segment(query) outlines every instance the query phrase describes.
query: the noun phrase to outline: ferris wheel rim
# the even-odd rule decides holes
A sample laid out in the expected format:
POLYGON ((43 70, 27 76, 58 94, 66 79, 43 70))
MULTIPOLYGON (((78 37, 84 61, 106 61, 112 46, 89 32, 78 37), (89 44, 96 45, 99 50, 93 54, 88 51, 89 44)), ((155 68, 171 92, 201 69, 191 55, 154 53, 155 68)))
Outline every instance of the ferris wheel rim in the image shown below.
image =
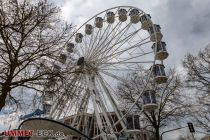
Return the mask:
MULTIPOLYGON (((72 39, 77 32, 89 22, 99 15, 105 13, 105 12, 113 9, 118 9, 116 8, 120 9, 121 7, 130 8, 130 9, 133 8, 140 10, 144 15, 146 13, 142 10, 136 7, 132 6, 116 6, 118 7, 113 7, 105 10, 95 15, 85 22, 77 29, 76 30, 69 39, 69 40, 72 39)), ((147 77, 148 77, 146 84, 143 89, 139 95, 136 99, 135 101, 128 110, 129 111, 126 111, 125 115, 123 115, 120 119, 119 117, 119 121, 114 124, 115 125, 124 119, 134 106, 136 103, 140 98, 142 94, 146 88, 150 78, 151 78, 152 71, 150 71, 147 77)), ((156 61, 156 60, 155 56, 157 52, 156 48, 155 47, 154 53, 154 57, 152 63, 152 67, 153 67, 156 61)), ((150 20, 152 19, 148 19, 152 22, 152 26, 154 29, 154 25, 152 21, 150 20)), ((155 36, 157 37, 156 33, 155 36)), ((157 42, 156 40, 155 42, 157 42)), ((116 16, 115 17, 116 19, 116 16)))
MULTIPOLYGON (((70 38, 70 39, 83 27, 90 21, 96 17, 98 16, 96 15, 99 15, 113 9, 127 8, 131 8, 129 9, 133 8, 137 9, 143 13, 144 14, 146 13, 142 10, 136 7, 132 6, 117 6, 115 7, 109 8, 103 11, 96 14, 89 19, 85 22, 77 29, 76 28, 76 32, 75 30, 74 32, 70 38)), ((155 63, 156 59, 155 58, 155 54, 154 56, 154 60, 152 62, 153 66, 155 63)), ((149 75, 148 77, 151 77, 151 71, 149 75)), ((155 26, 153 24, 152 22, 152 26, 155 26)))
MULTIPOLYGON (((90 21, 95 17, 97 17, 97 15, 99 15, 109 10, 110 10, 122 7, 125 8, 133 8, 137 9, 143 13, 146 14, 144 11, 137 7, 133 6, 127 6, 124 5, 120 6, 116 6, 111 8, 107 8, 109 9, 103 10, 103 11, 96 14, 87 20, 80 26, 78 26, 80 27, 76 29, 69 38, 68 41, 74 36, 77 32, 78 31, 83 27, 90 21)), ((149 19, 150 21, 152 20, 150 19, 149 19)), ((146 16, 148 17, 147 14, 146 16)), ((64 45, 66 45, 65 43, 64 45)))

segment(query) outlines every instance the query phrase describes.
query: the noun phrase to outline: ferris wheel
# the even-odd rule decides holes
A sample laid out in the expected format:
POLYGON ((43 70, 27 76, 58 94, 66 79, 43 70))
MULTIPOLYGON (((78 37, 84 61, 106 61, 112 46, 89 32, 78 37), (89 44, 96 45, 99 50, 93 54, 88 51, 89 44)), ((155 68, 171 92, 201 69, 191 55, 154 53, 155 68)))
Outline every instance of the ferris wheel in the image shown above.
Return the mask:
POLYGON ((148 88, 146 84, 139 95, 129 109, 122 111, 118 104, 117 91, 117 84, 121 82, 127 83, 124 77, 129 73, 139 71, 139 66, 142 66, 149 71, 147 78, 147 81, 153 79, 155 84, 161 84, 167 82, 167 77, 164 70, 163 60, 165 60, 168 56, 166 49, 166 44, 162 40, 161 27, 151 21, 151 16, 138 8, 130 6, 119 6, 105 10, 97 14, 88 20, 74 32, 67 44, 60 54, 58 62, 54 65, 54 69, 59 72, 63 68, 71 67, 70 72, 72 72, 69 77, 65 76, 69 80, 68 89, 68 95, 58 96, 59 100, 55 100, 52 102, 45 101, 44 106, 50 116, 55 119, 59 119, 71 115, 75 116, 70 125, 79 129, 81 123, 85 123, 80 114, 93 113, 99 129, 98 135, 93 138, 100 138, 104 140, 110 139, 117 139, 117 134, 125 132, 130 133, 130 132, 135 133, 138 131, 127 129, 126 118, 137 101, 142 98, 143 110, 150 111, 158 108, 158 104, 155 99, 155 94, 154 90, 148 88), (117 118, 117 122, 112 120, 110 112, 114 112, 117 118), (116 126, 118 125, 122 126, 120 131, 116 131, 116 126), (71 64, 67 61, 71 59, 71 64))

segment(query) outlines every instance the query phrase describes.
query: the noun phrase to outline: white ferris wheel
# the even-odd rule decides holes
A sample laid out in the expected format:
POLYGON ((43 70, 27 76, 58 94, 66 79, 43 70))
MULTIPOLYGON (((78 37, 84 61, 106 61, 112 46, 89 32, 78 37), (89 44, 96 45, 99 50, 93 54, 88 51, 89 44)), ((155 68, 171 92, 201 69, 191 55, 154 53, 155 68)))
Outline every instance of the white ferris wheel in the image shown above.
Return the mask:
POLYGON ((117 135, 124 132, 128 133, 130 132, 134 133, 137 131, 127 129, 126 118, 137 101, 143 99, 142 105, 144 111, 150 111, 158 108, 158 104, 155 99, 155 93, 152 89, 148 89, 146 84, 139 95, 129 109, 123 112, 118 105, 116 88, 118 83, 127 81, 123 77, 129 73, 139 71, 139 66, 142 66, 150 71, 147 77, 147 81, 153 79, 154 83, 159 84, 164 83, 168 80, 164 70, 163 60, 167 58, 168 54, 166 50, 166 44, 162 40, 162 35, 160 26, 152 23, 150 15, 138 8, 130 6, 120 6, 108 9, 101 12, 92 17, 76 30, 60 54, 59 61, 55 63, 54 68, 58 72, 64 68, 68 68, 71 73, 69 77, 69 85, 68 83, 69 94, 61 95, 58 96, 59 100, 54 100, 53 102, 45 101, 44 105, 48 111, 49 116, 54 119, 58 119, 66 117, 73 114, 75 117, 70 125, 76 128, 80 128, 80 123, 84 123, 80 114, 93 113, 99 129, 98 135, 93 137, 95 139, 99 137, 104 140, 111 139, 117 139, 117 135), (118 120, 114 122, 110 116, 110 112, 114 112, 118 120), (116 126, 120 124, 122 128, 120 131, 116 131, 116 126), (74 95, 74 99, 73 97, 69 95, 74 95))

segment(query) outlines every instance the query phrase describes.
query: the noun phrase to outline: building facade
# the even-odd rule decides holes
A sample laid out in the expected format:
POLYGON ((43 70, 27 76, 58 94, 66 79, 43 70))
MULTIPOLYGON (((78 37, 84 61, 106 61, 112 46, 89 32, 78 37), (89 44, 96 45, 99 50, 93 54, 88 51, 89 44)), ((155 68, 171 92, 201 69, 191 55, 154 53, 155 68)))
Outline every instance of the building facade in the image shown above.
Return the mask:
MULTIPOLYGON (((92 138, 96 137, 96 140, 102 140, 102 138, 97 136, 101 133, 99 128, 97 124, 96 118, 94 114, 85 113, 81 114, 76 116, 76 115, 69 116, 61 120, 65 123, 64 124, 72 126, 76 128, 88 136, 92 138)), ((122 136, 118 135, 118 139, 124 140, 128 138, 130 140, 153 140, 151 133, 152 132, 150 132, 143 130, 141 126, 143 125, 141 121, 140 122, 140 117, 137 115, 130 115, 126 117, 126 136, 122 136)), ((111 118, 110 118, 112 125, 118 121, 118 119, 115 113, 113 112, 108 113, 110 114, 111 118)), ((114 129, 115 134, 116 133, 121 132, 123 128, 122 127, 120 123, 119 124, 118 123, 114 129)), ((107 125, 104 121, 103 124, 104 132, 109 132, 109 129, 107 125)), ((81 139, 76 136, 72 136, 72 140, 78 140, 81 139)))

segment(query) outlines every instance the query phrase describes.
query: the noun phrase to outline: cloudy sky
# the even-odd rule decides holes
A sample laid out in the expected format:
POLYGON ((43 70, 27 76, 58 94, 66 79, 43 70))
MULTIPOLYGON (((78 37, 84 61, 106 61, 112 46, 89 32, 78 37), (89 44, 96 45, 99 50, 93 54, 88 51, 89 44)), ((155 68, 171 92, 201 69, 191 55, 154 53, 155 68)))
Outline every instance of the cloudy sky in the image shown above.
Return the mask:
MULTIPOLYGON (((154 23, 157 23, 161 25, 163 34, 164 36, 163 40, 167 43, 167 48, 170 55, 168 59, 164 62, 166 66, 175 67, 181 70, 181 62, 184 57, 185 53, 191 53, 196 54, 199 50, 204 48, 208 44, 210 43, 210 9, 209 11, 210 0, 59 0, 61 1, 52 0, 62 7, 62 15, 65 20, 76 25, 80 25, 88 19, 94 15, 108 8, 125 5, 126 6, 135 6, 150 14, 154 23)), ((167 135, 168 140, 174 140, 178 133, 178 131, 167 135)))
MULTIPOLYGON (((163 34, 164 36, 163 40, 167 43, 167 48, 170 55, 168 59, 165 61, 165 65, 171 67, 176 67, 182 73, 182 61, 187 53, 197 54, 198 51, 203 48, 210 43, 210 9, 209 11, 210 0, 147 0, 63 0, 57 4, 62 5, 62 14, 64 19, 76 25, 80 25, 87 20, 96 14, 102 11, 112 7, 119 6, 133 6, 137 7, 150 14, 154 23, 157 23, 161 25, 163 34)), ((176 140, 178 135, 184 131, 182 130, 166 134, 164 137, 168 140, 176 140)), ((197 134, 198 137, 201 136, 197 134)))

